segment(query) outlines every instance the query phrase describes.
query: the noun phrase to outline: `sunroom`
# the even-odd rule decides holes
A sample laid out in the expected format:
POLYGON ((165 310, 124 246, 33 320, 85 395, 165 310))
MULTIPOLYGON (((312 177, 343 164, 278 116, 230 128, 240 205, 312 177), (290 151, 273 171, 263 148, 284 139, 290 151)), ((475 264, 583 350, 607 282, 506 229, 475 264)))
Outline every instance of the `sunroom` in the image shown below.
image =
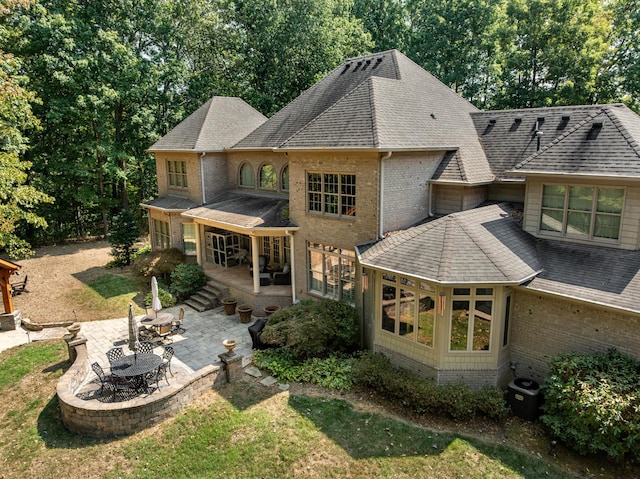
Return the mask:
POLYGON ((374 243, 356 247, 363 276, 364 341, 372 350, 384 353, 396 364, 433 378, 439 383, 462 381, 472 387, 480 387, 485 384, 503 384, 510 376, 509 325, 514 287, 533 278, 540 271, 533 238, 521 230, 508 205, 491 205, 432 220, 374 243))

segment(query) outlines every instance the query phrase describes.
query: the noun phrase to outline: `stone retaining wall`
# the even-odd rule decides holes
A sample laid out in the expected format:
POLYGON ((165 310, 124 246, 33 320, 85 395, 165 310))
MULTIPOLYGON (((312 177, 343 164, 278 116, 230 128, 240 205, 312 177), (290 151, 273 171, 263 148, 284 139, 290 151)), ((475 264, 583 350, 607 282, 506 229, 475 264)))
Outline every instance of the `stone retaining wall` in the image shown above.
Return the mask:
POLYGON ((74 395, 89 374, 90 368, 85 339, 68 340, 70 356, 74 363, 58 382, 57 390, 63 423, 70 431, 93 437, 106 437, 130 434, 155 425, 176 414, 180 409, 189 404, 197 397, 214 387, 219 377, 224 378, 224 375, 220 375, 221 367, 213 364, 202 368, 195 373, 173 381, 169 386, 145 397, 138 397, 127 401, 111 403, 103 403, 96 400, 84 400, 74 395))

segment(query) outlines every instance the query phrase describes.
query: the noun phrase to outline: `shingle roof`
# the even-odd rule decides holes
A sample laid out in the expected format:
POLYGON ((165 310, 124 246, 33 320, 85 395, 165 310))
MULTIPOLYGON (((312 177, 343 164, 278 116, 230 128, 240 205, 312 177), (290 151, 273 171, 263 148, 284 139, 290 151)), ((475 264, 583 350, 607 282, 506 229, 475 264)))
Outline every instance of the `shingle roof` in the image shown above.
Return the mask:
POLYGON ((499 179, 503 179, 514 166, 532 155, 589 117, 601 110, 603 106, 594 105, 590 106, 570 106, 509 110, 475 112, 471 114, 474 124, 493 173, 499 179), (542 132, 541 135, 535 135, 536 130, 542 132))
POLYGON ((203 152, 220 151, 234 144, 266 121, 266 117, 239 98, 227 97, 213 97, 185 119, 148 149, 151 151, 188 151, 203 152))
POLYGON ((305 149, 360 148, 385 150, 402 149, 455 150, 459 161, 464 164, 465 180, 469 182, 490 182, 491 172, 478 139, 469 113, 476 112, 476 108, 430 74, 395 49, 385 52, 349 60, 334 70, 238 143, 233 148, 260 149, 264 148, 305 149))
POLYGON ((241 228, 284 228, 297 226, 288 219, 286 212, 289 205, 287 199, 244 194, 237 191, 227 191, 218 197, 211 203, 196 207, 182 213, 182 216, 195 218, 218 223, 222 226, 233 226, 241 228))
POLYGON ((505 205, 492 205, 449 215, 385 238, 361 253, 360 262, 365 265, 443 283, 504 283, 519 284, 533 276, 540 268, 534 238, 522 231, 517 222, 510 215, 510 208, 505 205))
POLYGON ((590 108, 588 115, 555 137, 555 139, 527 158, 515 165, 514 172, 521 174, 563 174, 609 176, 640 177, 640 118, 622 104, 604 105, 590 108))
POLYGON ((540 241, 539 246, 539 256, 543 263, 543 272, 527 285, 527 289, 559 295, 570 298, 640 313, 640 253, 633 251, 556 241, 540 241))
POLYGON ((174 211, 185 211, 198 205, 188 198, 167 195, 142 203, 143 207, 174 211))

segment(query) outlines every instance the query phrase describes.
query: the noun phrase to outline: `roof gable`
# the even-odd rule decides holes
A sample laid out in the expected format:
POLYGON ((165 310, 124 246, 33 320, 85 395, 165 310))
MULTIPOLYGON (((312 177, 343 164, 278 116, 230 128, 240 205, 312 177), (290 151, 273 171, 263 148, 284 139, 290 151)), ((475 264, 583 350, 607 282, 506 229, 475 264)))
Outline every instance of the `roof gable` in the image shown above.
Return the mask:
POLYGON ((640 130, 640 118, 623 105, 605 105, 594 111, 586 118, 527 159, 516 165, 514 170, 520 173, 557 174, 640 177, 640 149, 638 141, 640 130))
POLYGON ((218 96, 212 98, 185 119, 149 148, 149 151, 190 151, 201 152, 220 151, 232 145, 266 121, 266 117, 239 98, 218 96))

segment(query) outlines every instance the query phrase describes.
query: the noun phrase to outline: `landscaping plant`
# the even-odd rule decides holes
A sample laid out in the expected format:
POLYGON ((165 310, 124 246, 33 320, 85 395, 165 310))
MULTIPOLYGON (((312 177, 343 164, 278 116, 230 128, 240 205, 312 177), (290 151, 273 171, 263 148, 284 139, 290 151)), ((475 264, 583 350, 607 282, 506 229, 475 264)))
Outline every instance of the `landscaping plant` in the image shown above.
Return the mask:
POLYGON ((550 375, 543 385, 542 389, 545 400, 542 408, 544 413, 541 417, 542 422, 549 427, 554 435, 581 454, 596 453, 602 452, 615 459, 621 459, 627 456, 640 461, 640 362, 611 348, 607 353, 585 354, 570 353, 558 356, 550 362, 550 375))
POLYGON ((134 247, 139 235, 139 227, 135 218, 129 210, 123 210, 120 214, 113 217, 111 223, 109 232, 107 237, 112 249, 111 253, 114 257, 114 262, 119 266, 127 266, 131 263, 132 257, 135 251, 134 247))
POLYGON ((207 283, 207 277, 201 265, 194 263, 182 263, 177 265, 173 272, 171 274, 171 283, 170 290, 179 302, 187 298, 196 292, 207 283))
POLYGON ((333 353, 350 353, 358 348, 358 320, 356 311, 352 306, 344 302, 338 302, 331 300, 322 300, 318 301, 307 299, 293 306, 281 310, 271 315, 261 335, 261 341, 268 344, 289 348, 300 360, 312 357, 326 357, 333 353))

